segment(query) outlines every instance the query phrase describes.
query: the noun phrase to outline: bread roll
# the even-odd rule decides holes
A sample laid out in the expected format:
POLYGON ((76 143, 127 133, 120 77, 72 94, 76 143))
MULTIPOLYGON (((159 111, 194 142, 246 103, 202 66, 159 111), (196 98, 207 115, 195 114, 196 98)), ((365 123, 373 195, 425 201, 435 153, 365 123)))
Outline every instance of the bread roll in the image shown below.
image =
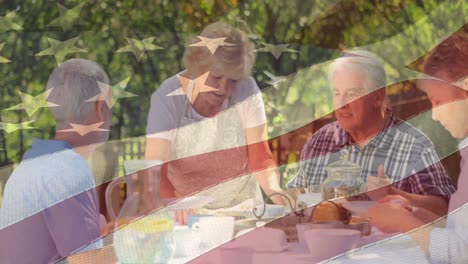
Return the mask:
POLYGON ((331 202, 324 202, 317 205, 314 209, 312 213, 312 222, 315 223, 334 222, 339 221, 345 223, 349 223, 351 217, 351 213, 346 209, 339 204, 331 202))

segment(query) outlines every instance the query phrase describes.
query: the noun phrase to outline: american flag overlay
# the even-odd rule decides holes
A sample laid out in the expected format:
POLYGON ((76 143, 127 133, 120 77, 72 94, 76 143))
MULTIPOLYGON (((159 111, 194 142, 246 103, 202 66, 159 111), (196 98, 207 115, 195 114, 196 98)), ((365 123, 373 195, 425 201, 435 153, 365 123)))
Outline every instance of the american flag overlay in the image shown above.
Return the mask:
POLYGON ((437 0, 313 0, 309 1, 239 0, 151 1, 119 0, 50 0, 0 1, 0 264, 19 263, 432 263, 468 263, 468 43, 467 4, 462 0, 441 1, 437 0))

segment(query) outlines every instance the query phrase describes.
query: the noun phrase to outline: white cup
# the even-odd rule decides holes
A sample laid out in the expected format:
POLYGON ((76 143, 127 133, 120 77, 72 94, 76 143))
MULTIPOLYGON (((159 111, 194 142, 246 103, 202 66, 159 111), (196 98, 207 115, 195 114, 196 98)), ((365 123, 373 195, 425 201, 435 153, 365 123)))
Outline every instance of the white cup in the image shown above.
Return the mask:
POLYGON ((182 258, 195 256, 200 253, 200 243, 201 239, 199 230, 195 230, 184 226, 176 226, 173 232, 173 236, 176 243, 174 256, 178 258, 182 258))
POLYGON ((257 215, 261 215, 264 212, 262 218, 278 218, 284 216, 285 208, 283 205, 280 205, 266 204, 265 208, 264 205, 256 206, 256 211, 257 215))
POLYGON ((198 222, 193 225, 193 229, 200 231, 201 245, 201 249, 206 250, 211 249, 231 240, 233 236, 234 232, 234 217, 228 216, 214 216, 210 217, 206 217, 200 218, 198 222))
POLYGON ((355 248, 359 240, 360 236, 360 232, 356 230, 346 229, 312 229, 304 231, 304 238, 307 246, 311 254, 314 258, 327 259, 332 257, 346 252, 355 248))
POLYGON ((298 235, 299 244, 305 247, 306 247, 306 244, 304 236, 305 231, 312 229, 331 229, 344 228, 344 224, 341 222, 330 222, 328 223, 322 223, 318 224, 310 223, 300 223, 296 225, 296 228, 298 235))
POLYGON ((322 200, 321 193, 306 193, 304 194, 298 194, 298 202, 302 202, 304 203, 308 206, 312 206, 317 204, 321 202, 322 200))

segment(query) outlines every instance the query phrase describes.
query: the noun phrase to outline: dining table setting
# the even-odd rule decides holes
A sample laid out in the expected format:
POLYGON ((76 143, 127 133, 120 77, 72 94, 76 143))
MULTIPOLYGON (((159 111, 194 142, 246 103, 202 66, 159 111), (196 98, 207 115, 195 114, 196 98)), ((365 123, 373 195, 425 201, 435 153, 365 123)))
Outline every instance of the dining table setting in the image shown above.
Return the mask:
POLYGON ((202 193, 180 198, 164 199, 157 210, 142 212, 149 199, 127 186, 132 193, 128 195, 118 214, 111 211, 115 230, 103 238, 104 247, 69 257, 70 263, 117 263, 121 264, 140 263, 168 263, 172 264, 187 263, 250 263, 254 264, 273 263, 380 263, 384 262, 401 263, 428 263, 425 252, 406 234, 398 233, 387 234, 372 225, 367 212, 379 203, 366 196, 366 184, 359 176, 360 171, 359 167, 343 158, 327 167, 329 177, 321 184, 298 189, 294 196, 287 192, 272 193, 261 200, 250 198, 230 207, 213 208, 209 206, 215 199, 202 193), (271 204, 274 196, 281 198, 285 204, 271 204), (182 219, 176 217, 181 212, 189 213, 182 219))
MULTIPOLYGON (((410 237, 405 234, 386 234, 359 218, 376 202, 366 201, 346 201, 342 199, 334 202, 321 202, 304 208, 302 213, 285 211, 285 215, 277 218, 268 218, 246 219, 238 221, 241 225, 246 222, 255 222, 256 227, 241 230, 228 242, 194 259, 192 263, 231 263, 226 260, 230 255, 234 263, 317 263, 321 262, 338 263, 381 263, 390 260, 394 263, 428 263, 425 254, 410 237), (335 219, 325 219, 329 217, 334 218, 330 209, 338 208, 335 204, 351 213, 350 222, 344 223, 335 219)), ((315 194, 316 200, 320 197, 315 194)), ((266 211, 270 207, 266 206, 266 211)))
POLYGON ((69 257, 70 263, 169 263, 173 264, 184 263, 358 263, 380 263, 390 260, 394 263, 428 263, 424 252, 405 234, 384 234, 374 227, 363 217, 368 209, 376 204, 372 201, 348 201, 345 197, 322 202, 322 195, 315 186, 298 196, 298 200, 288 202, 284 205, 264 204, 252 206, 253 200, 231 208, 225 208, 218 210, 204 210, 203 206, 211 201, 209 197, 197 196, 187 197, 173 202, 152 214, 126 223, 118 222, 118 229, 103 239, 104 243, 103 248, 69 257), (174 221, 174 211, 191 208, 194 213, 188 216, 186 223, 180 224, 174 221))

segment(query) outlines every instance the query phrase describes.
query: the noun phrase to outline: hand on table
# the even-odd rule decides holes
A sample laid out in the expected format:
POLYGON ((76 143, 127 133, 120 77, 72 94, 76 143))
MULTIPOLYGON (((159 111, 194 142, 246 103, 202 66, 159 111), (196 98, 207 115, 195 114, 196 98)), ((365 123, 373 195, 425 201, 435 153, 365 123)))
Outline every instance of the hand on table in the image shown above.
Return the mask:
POLYGON ((413 206, 409 200, 404 197, 400 195, 388 195, 383 198, 377 201, 382 204, 385 203, 389 203, 397 205, 408 210, 408 211, 412 211, 413 210, 413 206))
POLYGON ((369 209, 365 216, 365 217, 369 219, 372 225, 376 226, 379 230, 385 233, 406 232, 415 229, 425 224, 415 216, 410 209, 406 207, 402 207, 400 204, 392 202, 383 202, 369 209))
POLYGON ((104 237, 108 235, 114 231, 115 225, 114 227, 115 223, 114 222, 111 222, 104 224, 100 226, 100 233, 101 237, 104 237))
POLYGON ((104 215, 100 214, 99 215, 99 219, 100 233, 101 237, 107 236, 109 234, 113 231, 114 227, 114 222, 110 222, 108 223, 104 215))

